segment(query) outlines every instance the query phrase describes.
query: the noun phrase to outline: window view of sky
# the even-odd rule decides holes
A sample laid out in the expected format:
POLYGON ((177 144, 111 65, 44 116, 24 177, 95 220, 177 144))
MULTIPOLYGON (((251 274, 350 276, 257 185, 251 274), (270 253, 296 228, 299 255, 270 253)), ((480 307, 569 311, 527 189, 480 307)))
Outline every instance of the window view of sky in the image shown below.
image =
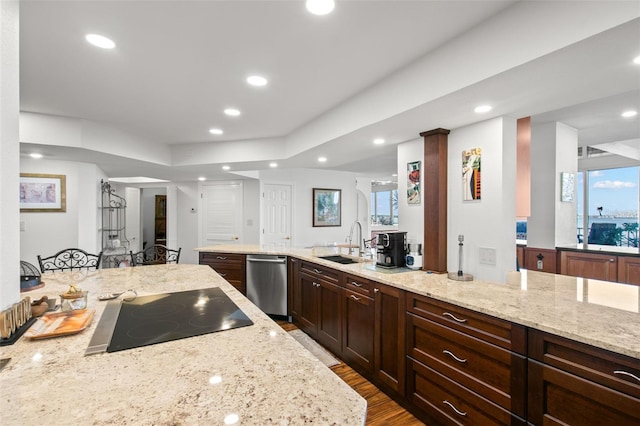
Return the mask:
MULTIPOLYGON (((640 167, 621 168, 589 171, 589 195, 588 216, 596 216, 638 218, 639 190, 639 175, 640 167)), ((577 213, 582 215, 584 202, 583 197, 584 177, 580 172, 577 177, 577 213)))

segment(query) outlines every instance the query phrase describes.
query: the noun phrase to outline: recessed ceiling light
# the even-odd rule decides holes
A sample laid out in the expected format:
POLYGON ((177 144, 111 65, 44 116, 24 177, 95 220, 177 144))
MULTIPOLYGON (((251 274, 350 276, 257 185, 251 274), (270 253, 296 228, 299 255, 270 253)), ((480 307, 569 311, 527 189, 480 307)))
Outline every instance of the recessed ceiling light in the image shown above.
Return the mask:
POLYGON ((238 116, 240 115, 240 111, 238 109, 232 108, 228 108, 224 110, 224 112, 225 114, 231 116, 238 116))
POLYGON ((488 112, 492 110, 492 107, 489 105, 482 105, 477 107, 473 110, 477 113, 484 113, 488 112))
POLYGON ((253 86, 260 87, 267 85, 268 82, 266 78, 258 75, 253 75, 248 77, 247 76, 246 82, 247 80, 247 83, 253 86))
POLYGON ((325 157, 319 157, 318 160, 318 162, 326 162, 327 160, 327 158, 325 157))
POLYGON ((380 145, 385 143, 385 140, 381 138, 378 138, 373 140, 373 143, 377 145, 380 145))
POLYGON ((395 177, 399 176, 397 175, 399 174, 395 174, 395 173, 390 176, 395 177))
POLYGON ((273 162, 269 164, 269 167, 273 168, 277 168, 278 166, 278 164, 274 162, 273 162))
POLYGON ((226 165, 225 165, 221 167, 223 168, 222 169, 226 171, 230 170, 230 166, 226 165))
POLYGON ((201 181, 205 181, 206 179, 206 177, 201 177, 203 176, 197 178, 199 179, 197 180, 201 181))
POLYGON ((633 64, 640 64, 640 56, 636 56, 638 57, 634 58, 633 62, 635 63, 633 64))
POLYGON ((43 155, 39 153, 31 153, 30 156, 35 159, 39 159, 43 158, 43 155))
POLYGON ((214 135, 222 135, 224 133, 222 129, 216 128, 211 128, 210 130, 209 128, 209 133, 213 134, 214 135))
POLYGON ((626 111, 621 114, 623 118, 629 118, 633 117, 637 115, 637 111, 633 110, 628 110, 630 111, 626 111))
POLYGON ((334 0, 306 0, 306 7, 309 12, 315 15, 325 15, 333 11, 335 4, 334 0))
POLYGON ((88 34, 84 37, 89 43, 95 46, 105 49, 112 49, 115 47, 115 43, 110 39, 101 35, 95 34, 88 34))

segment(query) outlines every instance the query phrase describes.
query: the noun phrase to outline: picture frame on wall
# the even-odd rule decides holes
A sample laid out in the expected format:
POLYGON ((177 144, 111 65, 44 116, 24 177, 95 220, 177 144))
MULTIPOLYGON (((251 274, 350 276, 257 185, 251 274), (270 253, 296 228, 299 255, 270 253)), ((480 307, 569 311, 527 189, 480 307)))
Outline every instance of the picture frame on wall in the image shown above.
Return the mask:
POLYGON ((482 191, 481 190, 481 156, 482 158, 481 148, 478 147, 462 151, 462 168, 463 200, 466 201, 477 201, 481 200, 482 191))
POLYGON ((421 174, 421 161, 415 161, 407 163, 407 200, 408 204, 420 204, 421 200, 421 190, 420 186, 421 174))
POLYGON ((574 202, 575 184, 575 174, 573 173, 561 172, 561 202, 574 202))
POLYGON ((20 212, 66 212, 66 175, 44 174, 38 174, 20 173, 20 212))
POLYGON ((324 227, 341 226, 341 189, 333 189, 313 188, 313 227, 324 227))

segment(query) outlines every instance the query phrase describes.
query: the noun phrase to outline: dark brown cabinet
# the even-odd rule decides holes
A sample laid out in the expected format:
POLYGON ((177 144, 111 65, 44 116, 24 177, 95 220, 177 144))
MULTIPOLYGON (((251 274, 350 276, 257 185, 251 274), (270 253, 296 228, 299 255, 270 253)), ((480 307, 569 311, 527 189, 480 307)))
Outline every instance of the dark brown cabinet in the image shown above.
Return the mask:
POLYGON ((300 287, 299 276, 299 266, 300 262, 298 259, 288 256, 288 268, 287 272, 288 288, 288 315, 295 321, 298 316, 300 311, 301 297, 299 287, 300 287))
POLYGON ((485 424, 525 424, 526 410, 526 332, 524 328, 502 320, 415 294, 407 294, 407 395, 409 400, 440 422, 480 425, 485 424))
POLYGON ((618 282, 623 283, 633 284, 640 285, 640 257, 636 256, 618 256, 618 270, 617 274, 618 282))
POLYGON ((155 213, 154 236, 154 243, 161 245, 166 245, 166 209, 167 199, 166 195, 155 195, 155 213))
POLYGON ((199 257, 199 263, 210 266, 213 269, 223 278, 244 295, 246 295, 246 256, 243 254, 219 253, 213 252, 200 252, 199 257))
POLYGON ((373 282, 373 288, 375 311, 374 340, 374 379, 400 396, 404 396, 406 391, 405 386, 405 292, 397 288, 373 282))
POLYGON ((297 317, 300 328, 339 357, 342 350, 342 329, 343 315, 342 304, 343 300, 342 289, 339 285, 341 274, 337 271, 314 264, 310 262, 300 261, 299 280, 300 307, 297 317))
POLYGON ((617 255, 603 254, 562 250, 560 253, 560 274, 578 277, 589 278, 615 282, 617 281, 617 255))
POLYGON ((348 276, 346 280, 346 286, 355 287, 356 290, 344 289, 344 314, 342 358, 349 364, 355 363, 364 371, 372 374, 374 365, 374 322, 375 316, 374 299, 368 296, 370 284, 367 280, 348 276))
POLYGON ((529 330, 529 341, 528 384, 529 389, 528 412, 528 419, 531 424, 538 425, 548 424, 591 425, 601 425, 608 424, 620 426, 640 424, 640 360, 613 353, 536 330, 529 330))

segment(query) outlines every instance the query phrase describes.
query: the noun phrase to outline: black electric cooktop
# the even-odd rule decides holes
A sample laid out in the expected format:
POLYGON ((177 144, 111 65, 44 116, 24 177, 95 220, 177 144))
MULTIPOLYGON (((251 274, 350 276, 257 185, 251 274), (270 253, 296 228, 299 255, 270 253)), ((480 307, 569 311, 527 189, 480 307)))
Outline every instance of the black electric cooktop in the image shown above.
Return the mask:
POLYGON ((106 352, 112 352, 165 342, 205 334, 252 325, 253 323, 219 287, 137 297, 132 300, 122 302, 115 326, 106 352))

